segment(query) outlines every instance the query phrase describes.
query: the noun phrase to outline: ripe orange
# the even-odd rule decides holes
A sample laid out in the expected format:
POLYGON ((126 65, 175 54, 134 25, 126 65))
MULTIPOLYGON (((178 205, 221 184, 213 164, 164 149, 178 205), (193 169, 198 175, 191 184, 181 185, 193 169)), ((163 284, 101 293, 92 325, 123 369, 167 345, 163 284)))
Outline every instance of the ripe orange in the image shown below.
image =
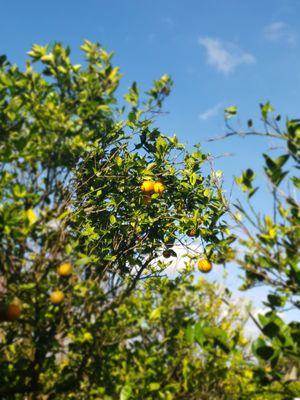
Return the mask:
POLYGON ((50 295, 50 299, 52 303, 56 305, 61 303, 64 299, 64 294, 63 292, 59 290, 57 290, 53 291, 50 295))
POLYGON ((59 275, 64 277, 69 276, 71 275, 73 270, 72 266, 70 262, 64 262, 66 263, 62 263, 57 269, 57 272, 59 275))
POLYGON ((155 183, 154 184, 154 191, 155 193, 162 194, 164 192, 165 188, 165 187, 162 182, 157 182, 155 183))
POLYGON ((212 269, 212 265, 207 259, 203 258, 199 260, 197 265, 200 272, 207 273, 211 271, 212 269))
POLYGON ((141 189, 143 193, 147 193, 150 194, 154 192, 154 182, 149 180, 147 180, 143 182, 141 186, 141 189))
POLYGON ((14 321, 18 320, 21 314, 21 309, 19 305, 15 304, 11 303, 13 304, 9 304, 6 311, 6 317, 8 321, 14 321))

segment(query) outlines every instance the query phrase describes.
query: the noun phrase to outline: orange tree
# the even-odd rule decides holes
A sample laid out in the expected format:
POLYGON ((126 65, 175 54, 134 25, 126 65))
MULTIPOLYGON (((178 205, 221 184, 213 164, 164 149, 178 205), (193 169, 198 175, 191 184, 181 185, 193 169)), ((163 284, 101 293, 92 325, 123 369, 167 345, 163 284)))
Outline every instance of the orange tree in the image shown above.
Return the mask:
MULTIPOLYGON (((189 244, 190 236, 199 237, 208 261, 218 254, 226 254, 233 237, 227 235, 227 226, 222 217, 226 210, 222 198, 222 191, 215 185, 215 176, 202 174, 202 167, 208 158, 197 146, 190 153, 173 137, 164 136, 154 125, 154 117, 161 109, 163 101, 170 91, 172 81, 166 75, 155 82, 145 99, 140 99, 138 87, 134 83, 125 97, 126 106, 114 96, 121 76, 118 68, 111 65, 111 55, 98 45, 86 41, 81 48, 87 58, 84 66, 71 63, 69 49, 57 43, 50 47, 34 45, 24 71, 9 63, 3 55, 0 59, 0 149, 1 158, 0 181, 0 291, 1 297, 0 314, 1 356, 0 371, 0 397, 4 399, 67 398, 68 394, 73 398, 130 398, 129 390, 140 398, 136 388, 122 389, 126 381, 125 361, 112 350, 118 338, 114 318, 124 318, 124 338, 129 327, 143 329, 141 319, 131 319, 134 309, 133 302, 142 301, 142 291, 134 298, 136 287, 161 274, 165 267, 159 260, 162 252, 169 256, 174 255, 173 243, 189 244), (104 386, 101 393, 91 391, 104 386), (126 302, 132 306, 126 312, 126 302)), ((216 347, 230 352, 222 329, 213 331, 207 330, 216 347)), ((163 374, 164 382, 153 381, 151 392, 167 384, 168 376, 163 374)), ((181 370, 187 381, 189 364, 181 370)), ((157 398, 156 394, 142 394, 143 398, 157 398)), ((189 385, 183 382, 179 392, 189 385)), ((202 333, 198 325, 198 342, 202 333)), ((180 335, 181 329, 175 330, 173 334, 180 335)), ((172 351, 167 345, 162 351, 172 351)), ((158 332, 153 338, 160 339, 158 332)))
POLYGON ((300 357, 300 326, 299 321, 300 297, 300 270, 299 266, 300 230, 300 209, 297 197, 300 186, 299 172, 300 164, 300 119, 287 119, 286 123, 281 125, 281 114, 274 114, 274 110, 269 102, 261 105, 261 117, 265 130, 255 129, 252 120, 248 120, 248 129, 242 132, 235 129, 230 120, 237 112, 236 107, 230 107, 224 111, 228 130, 226 136, 238 135, 244 137, 251 135, 260 136, 271 139, 278 142, 277 150, 263 155, 264 161, 263 169, 270 191, 269 213, 262 213, 253 202, 253 197, 258 189, 255 183, 255 174, 252 169, 248 169, 236 178, 236 182, 246 195, 246 202, 237 202, 231 213, 242 233, 240 243, 240 256, 238 260, 245 272, 243 290, 259 285, 266 285, 270 290, 264 302, 267 311, 254 321, 262 333, 253 345, 253 351, 259 362, 255 370, 255 378, 267 387, 274 382, 279 390, 288 398, 293 398, 300 393, 299 373, 300 357), (286 310, 293 311, 294 319, 289 323, 284 322, 282 315, 286 310), (242 218, 237 217, 236 208, 242 218))

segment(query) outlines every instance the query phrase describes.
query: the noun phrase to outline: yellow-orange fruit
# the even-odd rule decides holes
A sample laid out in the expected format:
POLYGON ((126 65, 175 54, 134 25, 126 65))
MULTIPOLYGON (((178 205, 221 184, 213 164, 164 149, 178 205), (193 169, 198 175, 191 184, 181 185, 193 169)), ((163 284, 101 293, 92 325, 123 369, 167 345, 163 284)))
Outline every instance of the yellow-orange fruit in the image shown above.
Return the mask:
POLYGON ((212 269, 212 265, 208 260, 203 258, 199 260, 197 265, 200 272, 207 273, 211 271, 212 269))
POLYGON ((21 309, 19 305, 15 304, 9 304, 6 311, 6 319, 9 321, 14 321, 18 320, 21 314, 21 309))
POLYGON ((64 299, 64 294, 63 292, 59 290, 57 290, 53 291, 50 295, 50 299, 52 303, 56 305, 61 303, 64 299))
POLYGON ((165 187, 162 182, 157 182, 155 183, 154 184, 154 191, 155 193, 162 194, 164 192, 165 188, 165 187))
POLYGON ((143 193, 153 193, 154 191, 154 182, 149 180, 147 180, 143 182, 141 186, 141 189, 143 193))
POLYGON ((66 263, 62 263, 57 269, 57 272, 59 275, 64 277, 69 276, 71 275, 73 270, 72 266, 70 262, 64 262, 66 263))

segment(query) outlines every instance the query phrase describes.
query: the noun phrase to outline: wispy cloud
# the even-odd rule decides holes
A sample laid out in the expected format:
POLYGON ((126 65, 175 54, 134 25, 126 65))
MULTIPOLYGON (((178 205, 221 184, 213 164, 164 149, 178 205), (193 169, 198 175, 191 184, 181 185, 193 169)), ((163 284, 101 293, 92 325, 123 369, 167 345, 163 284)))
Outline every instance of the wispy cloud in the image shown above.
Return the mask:
POLYGON ((206 49, 206 53, 207 63, 215 68, 219 71, 225 74, 232 73, 239 65, 246 64, 252 64, 256 62, 255 58, 252 54, 245 52, 236 45, 232 43, 228 42, 224 42, 216 38, 208 37, 200 37, 198 41, 200 45, 206 49))
POLYGON ((204 121, 208 120, 208 119, 216 116, 219 112, 222 106, 222 103, 219 103, 214 106, 210 108, 199 114, 199 119, 203 120, 204 121))
POLYGON ((264 35, 267 40, 272 41, 278 41, 285 42, 289 44, 296 44, 297 39, 296 35, 286 23, 281 21, 278 21, 265 26, 264 31, 264 35))
POLYGON ((166 26, 171 27, 175 26, 174 25, 174 21, 172 17, 168 16, 165 16, 161 18, 161 23, 166 26))

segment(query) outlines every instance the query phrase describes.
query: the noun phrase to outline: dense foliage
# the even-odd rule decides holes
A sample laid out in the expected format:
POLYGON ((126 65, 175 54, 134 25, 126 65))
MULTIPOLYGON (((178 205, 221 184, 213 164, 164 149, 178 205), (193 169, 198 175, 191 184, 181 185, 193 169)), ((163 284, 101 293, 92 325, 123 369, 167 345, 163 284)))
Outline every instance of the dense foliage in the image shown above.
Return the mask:
MULTIPOLYGON (((288 145, 288 153, 275 160, 266 155, 266 173, 273 183, 276 207, 282 220, 267 217, 255 227, 261 230, 256 235, 238 220, 244 231, 241 244, 248 249, 240 263, 246 272, 245 289, 259 282, 270 284, 274 291, 268 297, 270 313, 260 317, 262 336, 254 345, 254 359, 246 335, 247 311, 232 298, 227 289, 194 277, 195 268, 204 273, 235 257, 231 245, 235 239, 229 230, 227 214, 231 209, 222 189, 221 174, 210 169, 210 156, 203 153, 198 145, 190 152, 175 138, 165 135, 155 126, 155 119, 171 89, 172 81, 166 74, 143 96, 134 82, 123 100, 115 95, 122 74, 111 63, 111 56, 101 46, 86 41, 81 47, 86 59, 83 65, 71 63, 69 49, 57 43, 52 46, 33 46, 24 71, 8 62, 4 55, 0 58, 0 399, 119 399, 123 400, 138 399, 290 399, 297 393, 287 376, 292 363, 297 365, 299 353, 299 325, 295 322, 288 325, 277 315, 287 303, 298 307, 299 281, 299 209, 295 197, 287 196, 280 202, 278 186, 286 175, 281 170, 288 158, 299 161, 299 122, 288 121, 288 134, 282 134, 288 145), (167 274, 168 261, 174 258, 179 244, 187 252, 179 275, 171 279, 167 274)), ((253 172, 249 170, 237 181, 250 196, 256 191, 252 188, 253 172)), ((295 175, 290 181, 298 188, 299 180, 295 175)), ((235 108, 227 109, 228 115, 235 115, 235 108)))

